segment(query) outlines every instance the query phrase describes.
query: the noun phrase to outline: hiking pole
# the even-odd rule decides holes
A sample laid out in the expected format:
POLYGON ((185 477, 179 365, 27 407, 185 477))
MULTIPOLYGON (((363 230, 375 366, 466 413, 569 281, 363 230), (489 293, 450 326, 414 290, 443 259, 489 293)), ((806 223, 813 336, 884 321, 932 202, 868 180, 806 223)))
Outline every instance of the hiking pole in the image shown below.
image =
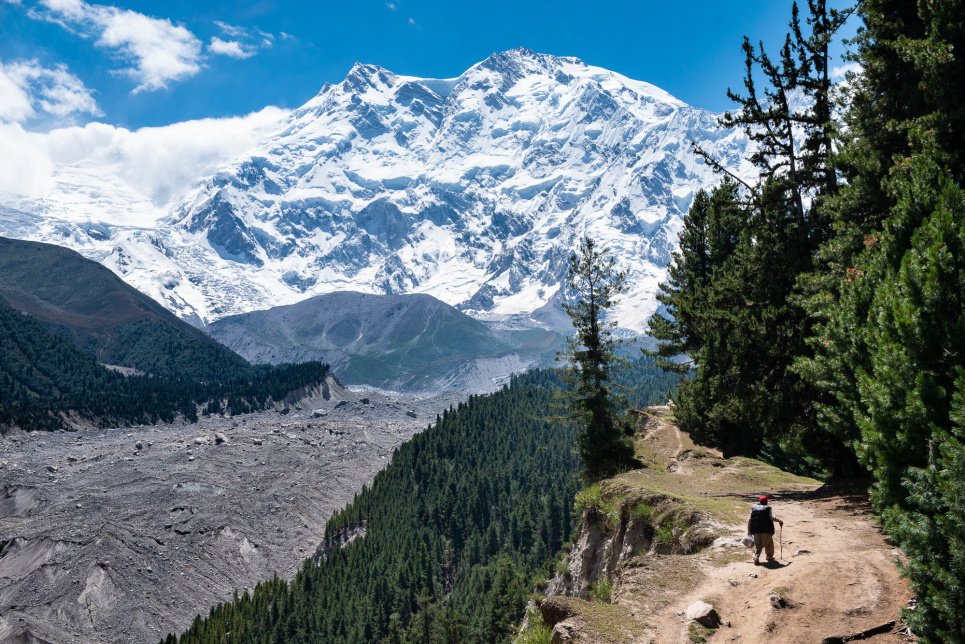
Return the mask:
POLYGON ((781 523, 780 526, 780 545, 781 559, 783 562, 783 523, 781 523))

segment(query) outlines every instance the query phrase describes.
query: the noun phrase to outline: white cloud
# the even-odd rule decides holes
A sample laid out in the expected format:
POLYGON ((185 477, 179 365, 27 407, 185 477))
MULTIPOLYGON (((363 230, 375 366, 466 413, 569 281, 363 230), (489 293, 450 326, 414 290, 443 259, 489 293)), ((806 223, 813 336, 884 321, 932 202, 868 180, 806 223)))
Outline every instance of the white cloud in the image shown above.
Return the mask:
POLYGON ((257 28, 250 30, 240 26, 233 25, 219 21, 214 22, 228 39, 223 39, 216 36, 212 38, 208 46, 208 50, 213 53, 241 59, 249 58, 257 54, 258 50, 272 47, 275 39, 274 35, 257 28))
POLYGON ((133 92, 166 88, 168 82, 183 79, 197 74, 201 68, 202 43, 191 31, 166 19, 155 18, 133 11, 105 5, 93 5, 80 0, 40 0, 47 13, 31 13, 32 16, 56 22, 85 36, 97 36, 96 44, 114 51, 118 57, 131 66, 118 70, 138 82, 133 92))
POLYGON ((0 61, 0 121, 21 122, 36 116, 38 111, 62 117, 77 113, 96 115, 101 113, 90 91, 78 77, 67 71, 67 67, 61 64, 52 69, 43 67, 36 60, 8 62, 0 61))
POLYGON ((12 77, 8 74, 4 68, 0 67, 0 121, 17 122, 25 120, 34 114, 31 98, 25 89, 12 77))
POLYGON ((397 6, 395 3, 391 2, 386 2, 385 5, 389 10, 395 11, 397 10, 397 6))
POLYGON ((28 132, 18 123, 0 123, 0 149, 13 152, 0 155, 0 191, 21 195, 45 194, 52 186, 53 164, 40 142, 43 135, 28 132))
POLYGON ((166 88, 168 81, 182 79, 195 75, 200 69, 201 42, 185 27, 172 24, 169 20, 152 18, 129 10, 120 10, 113 7, 98 8, 99 20, 103 30, 97 44, 118 50, 133 66, 122 71, 140 83, 133 92, 166 88))
POLYGON ((844 80, 849 72, 857 74, 862 72, 863 70, 862 66, 856 62, 850 62, 842 66, 834 66, 831 71, 831 76, 833 79, 844 80))
POLYGON ((273 46, 275 39, 275 35, 264 31, 260 29, 256 29, 256 33, 262 38, 261 46, 264 48, 269 48, 273 46))
POLYGON ((243 27, 231 25, 221 21, 215 21, 215 24, 220 28, 222 32, 228 36, 236 38, 243 38, 248 36, 248 31, 243 27))
POLYGON ((41 0, 41 4, 52 12, 70 20, 79 21, 84 19, 86 13, 90 10, 90 6, 85 3, 81 0, 41 0))
POLYGON ((211 40, 207 49, 213 53, 240 59, 244 59, 254 56, 257 52, 252 48, 246 47, 238 41, 225 41, 215 36, 211 40))
POLYGON ((408 20, 408 23, 413 26, 416 25, 416 22, 414 18, 410 17, 408 20))
MULTIPOLYGON (((115 193, 133 207, 104 215, 117 223, 137 223, 137 217, 157 217, 158 210, 186 196, 198 178, 209 174, 238 155, 255 147, 278 129, 289 112, 275 107, 269 107, 245 116, 219 119, 204 119, 133 131, 97 122, 80 127, 59 128, 48 133, 28 133, 18 124, 0 124, 0 149, 14 151, 0 156, 0 191, 30 198, 42 198, 60 203, 64 210, 72 210, 71 204, 89 203, 91 195, 115 193)), ((79 206, 77 216, 83 216, 83 208, 79 206)))

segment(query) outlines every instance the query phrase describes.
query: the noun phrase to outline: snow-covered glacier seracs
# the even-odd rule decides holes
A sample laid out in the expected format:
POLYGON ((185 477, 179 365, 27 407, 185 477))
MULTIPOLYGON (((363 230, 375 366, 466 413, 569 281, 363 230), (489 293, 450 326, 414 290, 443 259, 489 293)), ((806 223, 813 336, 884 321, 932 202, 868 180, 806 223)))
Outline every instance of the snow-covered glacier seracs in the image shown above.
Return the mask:
MULTIPOLYGON (((566 57, 555 57, 518 49, 493 55, 454 79, 440 80, 400 76, 374 65, 356 64, 342 83, 326 86, 304 106, 291 112, 263 142, 197 183, 196 188, 151 227, 86 226, 93 234, 110 236, 110 250, 98 257, 119 275, 185 317, 199 323, 345 289, 371 293, 426 293, 480 318, 547 316, 561 297, 569 256, 583 234, 599 240, 630 273, 630 289, 616 313, 620 326, 641 332, 657 305, 654 298, 693 194, 719 180, 691 151, 692 140, 741 174, 748 139, 741 132, 719 129, 715 114, 687 105, 654 86, 566 57)), ((85 230, 75 225, 58 243, 90 249, 85 230)))

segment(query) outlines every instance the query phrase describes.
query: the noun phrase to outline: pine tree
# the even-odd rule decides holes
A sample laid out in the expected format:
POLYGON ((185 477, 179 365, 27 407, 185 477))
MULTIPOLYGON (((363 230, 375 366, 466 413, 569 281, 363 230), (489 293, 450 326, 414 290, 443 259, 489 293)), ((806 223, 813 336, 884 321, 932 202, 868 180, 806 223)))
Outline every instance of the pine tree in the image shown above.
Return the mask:
POLYGON ((868 370, 857 373, 861 415, 855 418, 860 431, 859 454, 876 475, 871 500, 885 518, 885 527, 909 555, 909 564, 905 570, 919 599, 920 610, 908 612, 908 621, 925 642, 965 642, 965 611, 961 607, 965 568, 961 501, 965 498, 965 478, 953 474, 962 470, 962 390, 965 367, 965 267, 965 191, 954 179, 930 132, 913 136, 917 149, 887 181, 898 200, 886 224, 878 251, 869 257, 856 281, 868 280, 876 284, 863 334, 868 355, 868 370), (897 269, 892 271, 888 258, 905 229, 915 231, 897 269))
POLYGON ((886 529, 910 556, 906 572, 918 597, 919 607, 905 616, 924 642, 965 642, 965 619, 961 607, 963 571, 963 500, 961 399, 965 320, 963 213, 965 209, 965 123, 961 79, 965 73, 965 8, 960 0, 920 3, 909 0, 867 0, 858 7, 865 24, 856 41, 862 72, 852 79, 839 164, 846 180, 838 195, 824 204, 834 219, 833 236, 821 250, 817 270, 807 281, 809 310, 816 321, 811 358, 800 358, 797 369, 823 392, 817 406, 820 426, 851 444, 876 477, 871 496, 873 505, 884 517, 886 529))
POLYGON ((599 251, 591 238, 585 237, 581 242, 577 253, 571 255, 567 282, 577 297, 576 303, 563 305, 576 330, 576 337, 568 339, 567 350, 557 358, 566 361, 566 378, 571 387, 569 392, 571 415, 581 426, 577 439, 578 451, 584 463, 585 475, 589 480, 596 480, 627 468, 633 460, 633 447, 625 429, 621 427, 617 417, 619 400, 611 390, 612 371, 618 360, 615 351, 619 343, 610 330, 616 327, 615 321, 605 321, 605 314, 618 303, 617 297, 625 291, 627 272, 615 270, 615 261, 606 249, 599 251))
POLYGON ((723 127, 742 127, 757 147, 749 160, 759 169, 756 181, 745 182, 697 147, 695 151, 729 179, 709 197, 698 195, 685 220, 680 253, 675 255, 659 297, 671 317, 657 314, 650 321, 650 334, 664 343, 657 351, 665 368, 681 371, 694 364, 697 376, 681 385, 676 397, 678 420, 697 437, 719 444, 728 453, 757 454, 765 443, 780 443, 801 452, 805 442, 820 446, 825 455, 840 451, 842 445, 820 440, 814 406, 815 388, 792 367, 807 350, 808 316, 795 293, 797 277, 812 269, 814 251, 828 238, 830 227, 823 211, 806 205, 838 190, 831 143, 834 134, 828 66, 830 41, 846 16, 827 8, 824 0, 809 0, 811 33, 805 35, 795 3, 786 40, 776 60, 744 38, 745 68, 744 93, 727 92, 740 109, 721 118, 723 127), (686 356, 692 363, 674 361, 672 356, 686 356))

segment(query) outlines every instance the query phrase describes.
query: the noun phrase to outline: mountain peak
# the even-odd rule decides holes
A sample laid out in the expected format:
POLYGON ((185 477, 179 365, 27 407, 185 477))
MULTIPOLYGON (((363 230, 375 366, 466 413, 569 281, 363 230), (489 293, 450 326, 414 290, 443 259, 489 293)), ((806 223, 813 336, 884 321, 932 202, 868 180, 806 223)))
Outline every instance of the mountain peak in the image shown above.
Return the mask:
POLYGON ((575 57, 561 57, 548 54, 539 53, 524 47, 521 47, 500 52, 495 52, 472 68, 486 69, 513 76, 520 76, 529 73, 550 73, 554 74, 565 65, 575 65, 587 67, 583 61, 575 57))
POLYGON ((713 170, 695 160, 687 142, 698 139, 717 159, 744 159, 747 136, 717 128, 715 115, 690 107, 654 86, 578 60, 519 48, 495 53, 453 79, 427 79, 395 74, 375 64, 356 63, 345 77, 296 110, 258 146, 198 181, 196 190, 170 214, 175 231, 158 224, 154 241, 139 230, 86 225, 67 236, 51 224, 48 234, 98 256, 123 277, 182 314, 204 320, 297 301, 341 289, 377 293, 426 293, 477 317, 520 316, 555 320, 572 243, 582 234, 592 234, 630 273, 631 288, 617 317, 623 327, 641 330, 657 304, 654 297, 693 193, 718 182, 713 170))
POLYGON ((377 65, 356 62, 351 69, 343 82, 343 86, 358 92, 364 91, 370 87, 374 88, 380 85, 387 86, 392 86, 399 77, 395 74, 377 65))

